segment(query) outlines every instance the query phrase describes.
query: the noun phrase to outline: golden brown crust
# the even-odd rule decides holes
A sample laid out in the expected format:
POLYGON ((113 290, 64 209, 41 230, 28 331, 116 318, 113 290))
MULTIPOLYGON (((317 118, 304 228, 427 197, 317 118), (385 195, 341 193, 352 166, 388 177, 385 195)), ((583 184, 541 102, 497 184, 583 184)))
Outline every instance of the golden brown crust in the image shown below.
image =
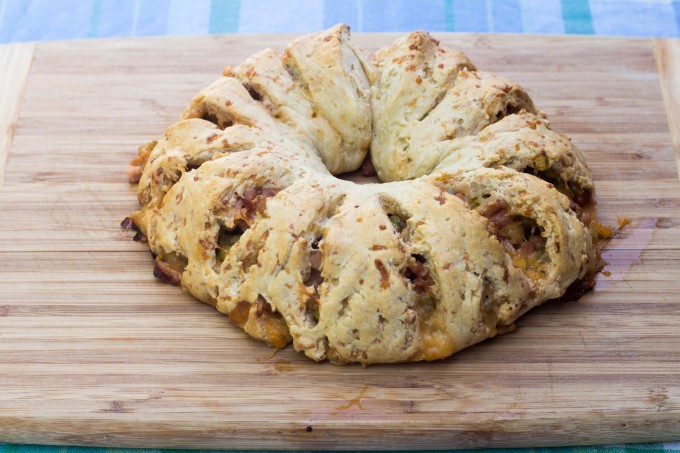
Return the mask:
POLYGON ((156 256, 156 274, 223 312, 252 337, 279 348, 289 343, 314 360, 368 364, 440 359, 487 338, 511 330, 515 320, 532 307, 563 295, 572 283, 593 277, 597 264, 588 224, 594 209, 594 185, 582 154, 565 137, 551 131, 522 87, 500 77, 477 70, 462 53, 445 49, 425 32, 413 33, 377 53, 371 62, 351 45, 346 25, 294 40, 280 56, 270 49, 254 55, 198 94, 175 125, 158 141, 140 149, 140 155, 131 165, 130 175, 140 177, 138 195, 142 208, 131 216, 156 256), (357 185, 331 176, 360 167, 370 146, 373 168, 385 184, 357 185))

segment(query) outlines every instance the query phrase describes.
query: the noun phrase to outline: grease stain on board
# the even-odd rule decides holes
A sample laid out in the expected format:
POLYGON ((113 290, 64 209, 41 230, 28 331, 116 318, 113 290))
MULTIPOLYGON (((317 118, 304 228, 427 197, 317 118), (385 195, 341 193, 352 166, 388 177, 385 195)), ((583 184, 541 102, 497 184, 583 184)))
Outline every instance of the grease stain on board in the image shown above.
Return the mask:
POLYGON ((346 411, 353 407, 356 407, 361 410, 364 410, 364 407, 362 405, 362 399, 365 398, 365 394, 368 389, 368 386, 364 386, 361 390, 357 396, 349 400, 344 404, 338 407, 337 410, 342 411, 346 411))
POLYGON ((626 281, 626 276, 633 267, 643 263, 643 254, 647 246, 654 236, 654 232, 657 227, 658 218, 654 217, 648 217, 639 219, 629 224, 623 229, 617 232, 613 239, 606 245, 602 253, 602 257, 607 263, 605 269, 602 273, 608 279, 598 279, 598 289, 603 289, 617 281, 626 281))

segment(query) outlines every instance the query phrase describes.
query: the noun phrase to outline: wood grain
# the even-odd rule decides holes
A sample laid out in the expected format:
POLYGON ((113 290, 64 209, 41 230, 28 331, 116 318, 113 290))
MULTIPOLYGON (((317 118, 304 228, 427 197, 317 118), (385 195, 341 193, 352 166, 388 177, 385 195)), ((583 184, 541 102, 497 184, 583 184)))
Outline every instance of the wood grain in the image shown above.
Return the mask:
MULTIPOLYGON (((680 185, 664 99, 677 94, 677 65, 657 65, 660 58, 676 58, 665 41, 588 38, 439 34, 444 44, 464 50, 479 67, 504 75, 524 85, 558 130, 569 134, 586 155, 595 177, 602 221, 611 225, 624 216, 632 221, 603 251, 608 265, 594 290, 575 303, 548 303, 520 319, 518 332, 491 340, 439 362, 361 368, 312 363, 289 348, 270 357, 271 350, 251 340, 211 308, 152 278, 150 253, 117 224, 136 207, 135 188, 125 183, 124 168, 138 145, 163 132, 198 89, 214 80, 225 64, 237 64, 248 55, 267 46, 281 49, 293 36, 224 36, 47 43, 37 45, 0 195, 0 441, 100 446, 309 449, 513 447, 680 440, 680 185)), ((397 34, 356 35, 358 44, 372 50, 397 38, 397 34)))
POLYGON ((680 173, 680 40, 659 39, 655 39, 654 44, 655 56, 668 119, 669 128, 675 151, 676 160, 678 164, 678 170, 680 173))
POLYGON ((0 74, 0 186, 2 186, 5 165, 9 155, 15 128, 18 118, 27 78, 30 70, 35 44, 31 43, 7 45, 0 46, 0 68, 4 68, 0 74))

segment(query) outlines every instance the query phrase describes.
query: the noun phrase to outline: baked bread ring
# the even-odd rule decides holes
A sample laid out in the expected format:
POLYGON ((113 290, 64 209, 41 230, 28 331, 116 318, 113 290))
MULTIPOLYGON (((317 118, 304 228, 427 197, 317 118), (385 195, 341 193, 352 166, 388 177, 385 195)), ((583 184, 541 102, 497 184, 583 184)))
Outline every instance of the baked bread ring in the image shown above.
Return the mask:
POLYGON ((444 48, 426 32, 414 32, 369 58, 351 44, 348 26, 342 25, 292 41, 281 55, 270 49, 255 54, 195 96, 177 124, 170 126, 161 138, 141 147, 127 174, 137 183, 140 206, 128 223, 144 235, 155 258, 154 276, 177 285, 228 316, 250 336, 280 349, 289 343, 315 361, 369 364, 441 359, 485 339, 512 329, 516 319, 535 306, 563 296, 569 287, 591 288, 598 268, 594 184, 582 153, 564 136, 551 131, 547 120, 520 86, 495 75, 478 71, 462 53, 444 48), (382 184, 361 185, 333 176, 358 169, 369 156, 382 184))

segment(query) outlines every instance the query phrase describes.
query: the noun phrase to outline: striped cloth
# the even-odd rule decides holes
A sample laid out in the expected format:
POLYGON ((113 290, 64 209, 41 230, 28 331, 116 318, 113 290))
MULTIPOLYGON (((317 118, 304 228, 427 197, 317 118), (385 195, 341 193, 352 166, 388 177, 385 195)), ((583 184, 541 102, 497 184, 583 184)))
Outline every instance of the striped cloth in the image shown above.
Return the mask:
MULTIPOLYGON (((355 32, 411 31, 418 29, 433 31, 558 34, 586 34, 624 36, 680 37, 680 0, 356 0, 343 1, 317 0, 148 0, 0 0, 0 43, 106 37, 240 33, 303 33, 323 29, 340 22, 349 23, 355 32)), ((518 450, 504 450, 513 452, 588 453, 592 452, 623 453, 638 451, 657 452, 680 451, 680 442, 606 446, 518 450)), ((127 451, 112 449, 21 445, 0 445, 0 453, 106 453, 127 451)), ((135 450, 141 453, 168 453, 182 450, 135 450)))
POLYGON ((411 31, 421 28, 433 32, 444 31, 515 33, 587 34, 629 36, 680 37, 680 0, 360 0, 147 0, 0 0, 0 42, 158 35, 183 35, 217 33, 304 33, 326 28, 339 22, 348 23, 356 32, 411 31))

